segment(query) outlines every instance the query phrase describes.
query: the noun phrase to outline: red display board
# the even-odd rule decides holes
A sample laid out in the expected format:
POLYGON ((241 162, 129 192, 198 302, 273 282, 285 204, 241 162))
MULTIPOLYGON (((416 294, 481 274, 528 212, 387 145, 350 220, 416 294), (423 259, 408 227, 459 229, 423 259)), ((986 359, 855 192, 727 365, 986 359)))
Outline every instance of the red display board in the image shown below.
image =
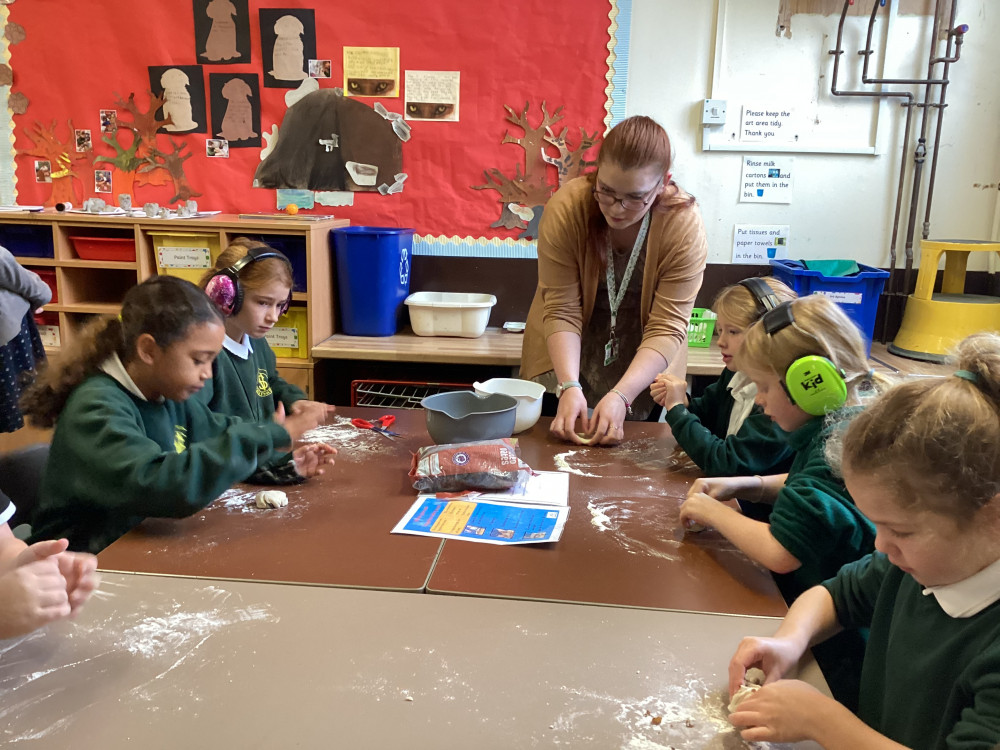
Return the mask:
MULTIPOLYGON (((353 207, 315 207, 312 211, 345 217, 358 224, 414 227, 419 234, 482 237, 515 237, 518 230, 489 227, 501 216, 497 191, 471 189, 486 182, 484 170, 497 168, 510 179, 525 166, 526 153, 518 144, 501 144, 506 130, 515 139, 524 132, 507 120, 506 104, 520 112, 528 102, 528 121, 533 127, 541 121, 543 100, 550 113, 563 106, 555 133, 566 127, 571 148, 579 143, 581 128, 592 134, 604 131, 611 3, 607 0, 511 0, 501 3, 437 0, 421 3, 388 0, 372 3, 286 1, 280 7, 315 13, 315 57, 331 61, 331 77, 317 79, 321 88, 343 87, 343 47, 399 47, 400 90, 407 70, 461 72, 459 121, 408 121, 412 139, 402 144, 403 171, 409 176, 400 194, 356 193, 353 207)), ((40 124, 68 146, 76 179, 72 180, 73 203, 95 196, 95 169, 109 168, 94 157, 114 157, 114 149, 101 141, 100 111, 114 109, 131 119, 116 99, 126 100, 132 93, 141 112, 149 107, 150 68, 200 66, 205 111, 213 118, 210 74, 255 74, 259 79, 260 127, 266 133, 284 117, 286 88, 267 87, 262 57, 260 11, 265 3, 249 0, 250 63, 204 64, 196 47, 195 11, 205 0, 139 3, 104 0, 70 3, 60 0, 26 0, 9 6, 9 20, 23 27, 27 37, 11 47, 12 93, 28 97, 26 113, 14 115, 15 149, 31 150, 30 130, 40 124), (93 151, 76 154, 69 123, 92 132, 93 151)), ((231 148, 227 159, 206 157, 207 132, 157 136, 157 149, 181 159, 185 177, 201 208, 235 213, 276 210, 275 190, 251 187, 260 158, 260 148, 231 148)), ((18 203, 41 204, 52 200, 52 183, 36 182, 35 156, 20 154, 16 157, 18 203)), ((176 184, 141 185, 141 172, 132 192, 137 207, 150 200, 166 206, 177 193, 176 184)), ((389 112, 403 113, 404 95, 397 98, 358 97, 367 105, 381 102, 389 112)), ((115 203, 122 175, 114 173, 119 182, 100 197, 115 203)), ((554 187, 558 184, 555 166, 547 165, 545 179, 554 187)), ((547 154, 558 157, 559 151, 548 144, 547 154)), ((53 175, 64 167, 54 161, 53 175)))

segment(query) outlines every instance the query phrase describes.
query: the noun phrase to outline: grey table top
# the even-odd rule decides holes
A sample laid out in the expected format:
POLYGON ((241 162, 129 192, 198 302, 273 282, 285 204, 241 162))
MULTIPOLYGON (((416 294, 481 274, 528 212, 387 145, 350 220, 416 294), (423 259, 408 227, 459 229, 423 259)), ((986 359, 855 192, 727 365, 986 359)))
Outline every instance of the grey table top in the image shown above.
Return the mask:
MULTIPOLYGON (((0 743, 15 748, 320 748, 503 748, 563 745, 599 748, 736 748, 744 746, 725 718, 726 665, 742 635, 772 633, 776 619, 233 581, 107 573, 99 592, 76 620, 58 623, 31 635, 0 642, 0 743)), ((826 689, 817 667, 804 664, 801 676, 826 689)))

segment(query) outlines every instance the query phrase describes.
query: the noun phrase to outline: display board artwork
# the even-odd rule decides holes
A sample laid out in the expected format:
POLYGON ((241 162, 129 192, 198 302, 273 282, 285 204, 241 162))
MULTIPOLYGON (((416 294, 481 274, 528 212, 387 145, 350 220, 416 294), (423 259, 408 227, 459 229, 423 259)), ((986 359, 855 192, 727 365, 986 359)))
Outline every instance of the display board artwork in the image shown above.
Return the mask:
MULTIPOLYGON (((7 39, 12 83, 5 90, 13 136, 14 183, 19 204, 52 204, 57 198, 77 204, 101 191, 132 193, 134 206, 153 201, 163 205, 197 194, 200 208, 234 213, 275 211, 279 187, 357 196, 331 211, 355 224, 412 227, 419 235, 509 241, 523 235, 533 221, 526 216, 565 179, 564 163, 591 159, 583 145, 605 130, 611 97, 624 97, 612 84, 618 18, 623 0, 513 0, 490 10, 467 0, 436 0, 432 4, 383 0, 374 19, 371 7, 356 3, 283 0, 278 8, 263 0, 195 0, 166 3, 125 3, 115 0, 68 3, 57 0, 33 0, 6 5, 7 29, 23 29, 16 44, 7 39), (514 200, 496 186, 519 179, 533 182, 530 200, 514 200), (408 71, 415 91, 407 99, 408 71)), ((316 212, 332 212, 317 200, 316 212)))

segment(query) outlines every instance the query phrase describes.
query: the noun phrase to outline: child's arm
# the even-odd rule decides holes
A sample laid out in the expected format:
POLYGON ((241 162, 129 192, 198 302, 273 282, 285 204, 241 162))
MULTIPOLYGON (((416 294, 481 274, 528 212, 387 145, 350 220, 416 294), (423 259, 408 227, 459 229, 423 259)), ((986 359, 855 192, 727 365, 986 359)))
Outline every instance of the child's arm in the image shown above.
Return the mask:
POLYGON ((773 537, 768 524, 748 518, 737 510, 720 502, 710 495, 694 491, 688 495, 680 510, 680 519, 683 525, 697 524, 714 528, 754 561, 777 573, 789 573, 801 567, 801 562, 773 537))
POLYGON ((729 664, 729 687, 731 695, 738 689, 748 668, 758 664, 766 673, 766 682, 763 688, 740 703, 738 710, 731 714, 730 721, 741 730, 742 739, 749 741, 792 742, 812 739, 828 750, 853 750, 857 748, 896 749, 903 747, 868 727, 845 707, 806 684, 796 680, 781 679, 800 659, 808 647, 825 640, 841 630, 832 596, 824 586, 816 586, 806 591, 795 601, 773 637, 769 638, 744 638, 729 664))
POLYGON ((779 464, 790 463, 793 451, 772 420, 763 414, 751 414, 743 423, 735 434, 722 437, 716 436, 690 408, 676 406, 667 412, 666 419, 678 444, 708 476, 730 476, 773 471, 779 464))

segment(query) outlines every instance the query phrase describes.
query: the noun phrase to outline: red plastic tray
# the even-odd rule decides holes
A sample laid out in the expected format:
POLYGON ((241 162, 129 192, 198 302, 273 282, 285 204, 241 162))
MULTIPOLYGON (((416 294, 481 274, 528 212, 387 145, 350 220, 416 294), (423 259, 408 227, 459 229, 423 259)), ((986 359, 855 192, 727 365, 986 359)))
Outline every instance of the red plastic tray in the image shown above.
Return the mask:
POLYGON ((135 241, 129 238, 85 237, 69 237, 76 253, 80 259, 102 261, 113 261, 134 262, 136 258, 135 241))

